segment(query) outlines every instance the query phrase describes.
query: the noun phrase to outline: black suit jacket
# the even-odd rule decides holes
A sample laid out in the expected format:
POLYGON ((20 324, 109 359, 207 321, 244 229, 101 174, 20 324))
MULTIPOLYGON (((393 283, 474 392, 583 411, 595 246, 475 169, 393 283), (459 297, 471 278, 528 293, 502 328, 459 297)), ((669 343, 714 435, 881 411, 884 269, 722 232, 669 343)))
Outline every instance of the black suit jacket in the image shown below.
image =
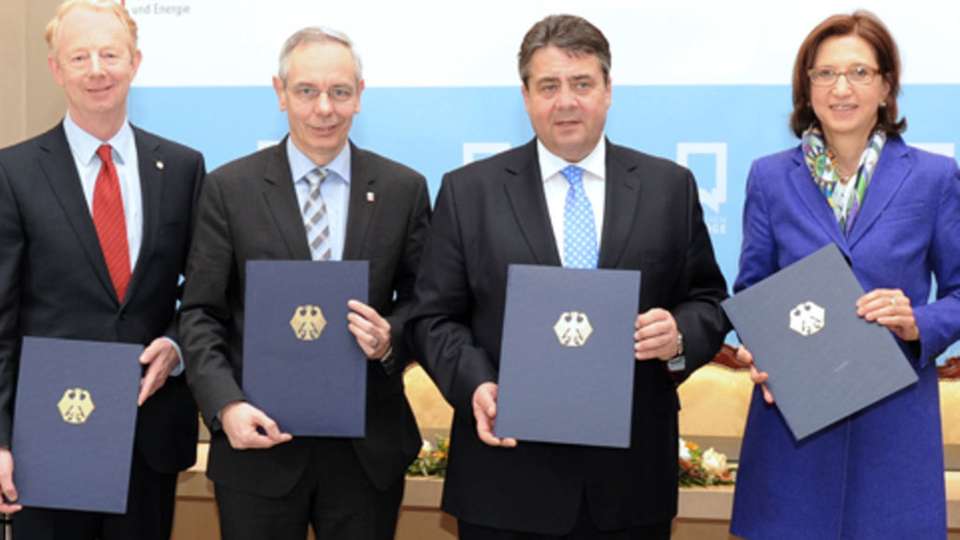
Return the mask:
MULTIPOLYGON (((9 445, 12 412, 22 336, 36 336, 146 344, 163 335, 178 341, 176 326, 179 279, 185 264, 192 224, 192 211, 206 169, 200 153, 134 127, 142 190, 143 222, 142 243, 125 301, 119 302, 110 280, 78 173, 61 123, 46 133, 0 151, 0 444, 9 445)), ((135 444, 149 465, 159 472, 172 473, 189 467, 195 460, 197 433, 197 410, 182 376, 168 378, 163 387, 139 408, 135 444)))
MULTIPOLYGON (((508 264, 561 265, 550 222, 534 140, 526 145, 448 173, 443 179, 416 289, 416 305, 407 330, 422 363, 455 410, 449 467, 443 498, 443 509, 468 522, 503 529, 559 535, 571 530, 584 492, 595 524, 605 530, 670 519, 676 512, 677 478, 678 401, 674 383, 661 361, 638 362, 635 370, 631 446, 627 450, 524 442, 513 449, 488 447, 477 438, 471 404, 472 393, 481 382, 497 381, 508 264)), ((670 310, 685 338, 688 373, 710 359, 719 348, 728 326, 718 303, 726 296, 726 284, 716 264, 698 200, 697 188, 690 172, 668 161, 607 143, 604 221, 601 234, 599 268, 641 269, 640 313, 657 306, 670 310)))
MULTIPOLYGON (((298 438, 267 450, 233 450, 215 417, 227 403, 245 399, 241 386, 243 364, 242 345, 244 313, 245 267, 248 260, 310 260, 310 254, 284 142, 227 164, 209 174, 201 199, 197 230, 189 260, 181 330, 191 388, 213 433, 207 474, 216 482, 263 496, 280 496, 293 488, 309 459, 307 440, 298 438)), ((388 374, 377 360, 368 362, 366 418, 366 437, 353 442, 359 460, 373 484, 383 490, 402 478, 406 468, 420 449, 421 440, 403 390, 402 368, 409 357, 401 332, 409 312, 415 278, 429 219, 429 198, 424 178, 414 171, 377 155, 351 146, 351 179, 343 260, 369 260, 369 304, 390 322, 398 370, 388 374), (375 202, 367 202, 366 192, 375 192, 375 202)))

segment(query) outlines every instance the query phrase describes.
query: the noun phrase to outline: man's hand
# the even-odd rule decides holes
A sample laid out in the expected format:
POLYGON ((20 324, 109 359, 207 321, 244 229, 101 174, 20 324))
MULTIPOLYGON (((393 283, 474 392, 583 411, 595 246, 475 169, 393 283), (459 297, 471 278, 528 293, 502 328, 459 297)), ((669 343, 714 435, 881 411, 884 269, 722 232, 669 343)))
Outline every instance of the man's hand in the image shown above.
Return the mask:
POLYGON ((281 432, 275 421, 268 417, 264 412, 244 401, 237 401, 226 405, 221 411, 219 416, 222 428, 229 440, 231 447, 238 450, 251 449, 265 449, 292 440, 292 434, 281 432))
POLYGON ((13 481, 13 473, 14 465, 12 453, 8 448, 0 448, 0 493, 2 493, 2 501, 0 501, 0 513, 12 514, 22 509, 21 505, 15 504, 18 499, 18 494, 13 481))
POLYGON ((146 400, 163 386, 172 370, 179 364, 180 360, 175 347, 169 339, 162 337, 153 340, 140 356, 139 361, 143 366, 148 366, 146 372, 140 381, 140 390, 138 398, 138 406, 142 406, 146 400))
POLYGON ((915 341, 919 339, 919 330, 916 324, 910 298, 898 289, 875 289, 858 298, 856 306, 858 315, 868 321, 877 323, 885 327, 901 339, 905 341, 915 341))
POLYGON ((678 353, 678 331, 675 319, 669 311, 659 308, 654 308, 644 313, 637 315, 635 322, 635 359, 640 360, 650 360, 657 359, 665 361, 676 357, 678 353))
POLYGON ((775 400, 771 392, 765 383, 768 378, 768 372, 759 371, 754 364, 752 353, 745 347, 741 345, 736 352, 735 359, 738 364, 750 370, 750 377, 753 383, 761 386, 762 391, 765 402, 769 404, 773 404, 775 400))
POLYGON ((352 311, 348 315, 348 329, 355 337, 359 346, 367 357, 371 359, 381 359, 391 348, 391 326, 389 322, 378 314, 376 310, 370 306, 357 300, 350 300, 347 307, 352 311))
POLYGON ((498 387, 497 383, 485 382, 477 387, 472 398, 472 406, 476 424, 477 434, 481 441, 488 445, 500 447, 511 448, 517 445, 516 439, 510 438, 498 438, 493 433, 497 411, 496 406, 498 387))

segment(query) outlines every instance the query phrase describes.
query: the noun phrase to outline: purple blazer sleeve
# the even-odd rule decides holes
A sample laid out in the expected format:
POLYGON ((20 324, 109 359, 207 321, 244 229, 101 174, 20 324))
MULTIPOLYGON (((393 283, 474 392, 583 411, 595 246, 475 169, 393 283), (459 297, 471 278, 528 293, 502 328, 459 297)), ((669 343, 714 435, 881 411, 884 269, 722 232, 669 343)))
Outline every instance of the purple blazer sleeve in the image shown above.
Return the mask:
POLYGON ((937 180, 939 191, 938 205, 930 210, 930 219, 934 222, 932 240, 929 247, 928 263, 937 281, 937 291, 936 300, 928 304, 915 306, 914 314, 920 333, 921 352, 919 359, 922 366, 933 360, 960 337, 960 172, 954 159, 942 161, 942 167, 931 177, 937 180))

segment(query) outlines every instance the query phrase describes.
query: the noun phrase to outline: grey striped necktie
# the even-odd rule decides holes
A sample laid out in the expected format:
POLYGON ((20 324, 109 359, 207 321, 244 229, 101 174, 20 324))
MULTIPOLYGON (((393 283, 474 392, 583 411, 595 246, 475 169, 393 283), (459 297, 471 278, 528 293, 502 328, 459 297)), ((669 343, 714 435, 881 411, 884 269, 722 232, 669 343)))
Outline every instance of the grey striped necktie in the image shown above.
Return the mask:
POLYGON ((310 248, 312 260, 330 260, 332 255, 329 224, 326 206, 321 194, 321 186, 327 175, 326 171, 320 168, 315 168, 306 174, 304 178, 310 189, 309 196, 303 207, 302 211, 308 244, 310 248))

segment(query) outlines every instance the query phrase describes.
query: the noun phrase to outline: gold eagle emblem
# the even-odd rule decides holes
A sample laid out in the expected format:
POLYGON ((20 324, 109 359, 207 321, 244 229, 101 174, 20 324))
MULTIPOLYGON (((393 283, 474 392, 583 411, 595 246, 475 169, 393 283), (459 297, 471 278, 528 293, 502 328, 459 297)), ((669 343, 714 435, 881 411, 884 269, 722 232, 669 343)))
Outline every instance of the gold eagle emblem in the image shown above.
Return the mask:
POLYGON ((316 305, 305 305, 296 307, 290 322, 291 327, 298 340, 305 341, 312 341, 318 339, 322 333, 326 325, 326 320, 320 307, 316 305))
POLYGON ((77 425, 85 423, 89 418, 95 407, 92 397, 89 391, 85 389, 77 387, 78 388, 69 388, 65 390, 57 406, 63 420, 67 423, 77 425))

